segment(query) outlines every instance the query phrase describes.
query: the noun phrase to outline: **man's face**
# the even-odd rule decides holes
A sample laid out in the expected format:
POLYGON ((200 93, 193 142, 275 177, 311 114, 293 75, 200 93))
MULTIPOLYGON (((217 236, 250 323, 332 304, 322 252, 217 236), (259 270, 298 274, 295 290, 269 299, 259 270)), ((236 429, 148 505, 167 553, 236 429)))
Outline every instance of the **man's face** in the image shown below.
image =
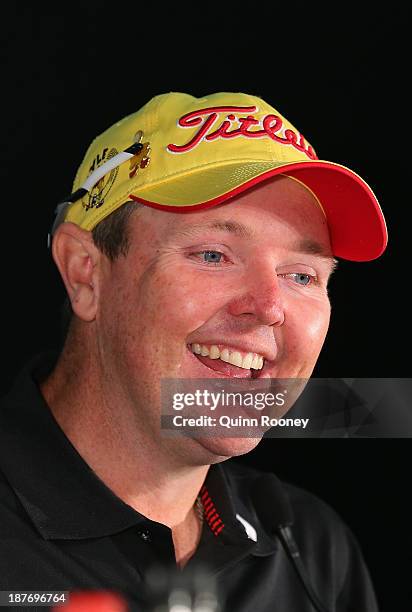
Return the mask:
MULTIPOLYGON (((226 374, 215 370, 228 368, 222 360, 200 359, 190 350, 193 344, 238 350, 243 357, 250 351, 266 358, 260 376, 274 378, 310 378, 327 332, 330 315, 327 282, 333 266, 333 260, 325 216, 312 194, 297 181, 282 176, 265 182, 222 205, 189 213, 165 212, 145 207, 130 219, 130 252, 112 264, 104 261, 99 309, 96 321, 101 367, 111 394, 132 406, 136 419, 149 435, 159 437, 160 381, 165 378, 206 378, 250 374, 249 370, 234 367, 226 370, 226 374)), ((178 440, 180 451, 187 447, 192 455, 208 462, 249 451, 258 443, 257 439, 210 438, 178 440)))

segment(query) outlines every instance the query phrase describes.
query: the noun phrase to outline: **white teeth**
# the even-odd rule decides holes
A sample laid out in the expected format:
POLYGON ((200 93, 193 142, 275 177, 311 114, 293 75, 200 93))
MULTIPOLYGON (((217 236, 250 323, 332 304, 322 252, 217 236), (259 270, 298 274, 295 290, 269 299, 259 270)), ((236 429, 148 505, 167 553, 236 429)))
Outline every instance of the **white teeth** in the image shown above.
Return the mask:
POLYGON ((220 358, 222 361, 229 362, 229 350, 225 348, 221 353, 220 356, 220 358))
POLYGON ((225 347, 221 352, 216 345, 207 346, 194 343, 191 347, 192 352, 204 356, 208 356, 212 359, 217 359, 219 358, 223 361, 245 369, 263 369, 264 357, 250 352, 243 357, 239 351, 230 351, 225 347))
POLYGON ((236 351, 231 353, 230 352, 228 362, 238 367, 242 367, 242 357, 240 353, 236 351))
POLYGON ((260 361, 259 356, 256 354, 255 354, 252 361, 251 366, 251 368, 256 369, 260 369, 259 367, 260 361))
POLYGON ((212 345, 209 352, 209 356, 211 359, 215 359, 219 358, 220 354, 220 350, 219 349, 216 345, 212 345))
POLYGON ((250 369, 252 364, 254 354, 252 353, 248 353, 243 359, 243 361, 241 365, 241 367, 246 369, 250 369))

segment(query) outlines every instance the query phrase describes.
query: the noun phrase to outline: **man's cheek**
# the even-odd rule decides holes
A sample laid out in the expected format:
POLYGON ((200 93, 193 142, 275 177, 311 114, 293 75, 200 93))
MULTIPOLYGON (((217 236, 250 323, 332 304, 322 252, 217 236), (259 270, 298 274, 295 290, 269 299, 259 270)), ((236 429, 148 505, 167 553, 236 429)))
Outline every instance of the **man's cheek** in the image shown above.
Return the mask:
POLYGON ((302 340, 304 337, 304 345, 301 349, 306 351, 308 357, 312 357, 313 359, 317 359, 325 340, 330 320, 330 306, 327 304, 321 306, 318 310, 306 312, 306 316, 302 317, 301 322, 305 332, 301 336, 302 340))
POLYGON ((304 309, 296 310, 292 313, 290 310, 286 312, 286 323, 289 348, 293 348, 295 352, 310 354, 319 352, 324 342, 329 325, 330 317, 330 308, 328 303, 317 305, 315 307, 308 307, 304 309))
POLYGON ((314 344, 323 344, 328 330, 330 317, 327 311, 321 311, 318 315, 311 320, 308 326, 308 335, 312 340, 314 344))
POLYGON ((174 331, 181 330, 187 333, 196 329, 202 325, 212 317, 218 310, 224 306, 224 300, 220 298, 218 292, 204 287, 198 283, 192 284, 183 278, 178 282, 165 282, 151 293, 150 304, 159 313, 162 324, 171 328, 171 323, 173 320, 173 327, 174 331))

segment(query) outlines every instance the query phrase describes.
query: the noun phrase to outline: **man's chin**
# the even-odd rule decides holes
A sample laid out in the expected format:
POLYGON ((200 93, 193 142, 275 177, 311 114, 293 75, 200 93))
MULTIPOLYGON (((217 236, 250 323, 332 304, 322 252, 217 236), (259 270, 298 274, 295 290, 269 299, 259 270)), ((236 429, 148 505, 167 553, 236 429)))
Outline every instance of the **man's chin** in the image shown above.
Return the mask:
POLYGON ((232 457, 246 454, 250 452, 258 445, 262 438, 262 437, 209 437, 196 437, 195 440, 205 450, 216 457, 211 463, 216 463, 232 457))

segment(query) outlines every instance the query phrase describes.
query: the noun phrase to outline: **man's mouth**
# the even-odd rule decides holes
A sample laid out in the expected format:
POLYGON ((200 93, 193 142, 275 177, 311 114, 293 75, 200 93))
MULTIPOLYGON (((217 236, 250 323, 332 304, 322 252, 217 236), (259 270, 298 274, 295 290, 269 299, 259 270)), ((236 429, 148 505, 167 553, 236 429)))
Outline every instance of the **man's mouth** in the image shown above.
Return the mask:
POLYGON ((226 347, 225 345, 202 345, 194 343, 187 345, 188 348, 199 361, 210 369, 220 373, 224 376, 239 378, 258 378, 262 372, 265 361, 264 357, 256 353, 248 352, 248 353, 226 347))

